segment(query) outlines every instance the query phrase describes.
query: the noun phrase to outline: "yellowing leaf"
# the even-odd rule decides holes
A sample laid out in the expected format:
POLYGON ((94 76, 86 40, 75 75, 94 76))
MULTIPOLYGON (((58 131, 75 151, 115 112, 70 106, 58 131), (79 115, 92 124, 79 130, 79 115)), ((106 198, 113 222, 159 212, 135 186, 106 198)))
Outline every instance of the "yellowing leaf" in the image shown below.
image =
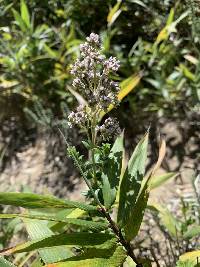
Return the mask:
POLYGON ((121 83, 121 89, 118 95, 118 98, 120 101, 126 96, 138 85, 140 81, 142 76, 140 72, 139 74, 133 75, 128 78, 122 82, 121 83))
POLYGON ((156 45, 163 41, 167 40, 171 32, 176 32, 176 27, 178 23, 186 17, 188 16, 189 12, 187 11, 182 14, 176 21, 173 21, 174 17, 174 9, 172 8, 169 15, 166 25, 160 32, 157 37, 155 44, 156 45))
POLYGON ((151 176, 159 169, 165 156, 166 150, 166 142, 163 140, 161 140, 161 142, 159 150, 159 154, 157 162, 155 165, 151 174, 151 176))
MULTIPOLYGON (((121 89, 118 95, 118 100, 120 101, 126 96, 134 89, 136 88, 136 87, 139 83, 142 77, 142 74, 140 73, 136 74, 134 74, 128 78, 123 81, 122 81, 120 85, 121 89)), ((110 105, 108 108, 107 112, 111 111, 114 107, 113 105, 110 105)), ((101 112, 100 117, 102 118, 105 114, 105 112, 101 112)))
POLYGON ((113 21, 114 22, 121 12, 120 8, 119 10, 122 0, 118 0, 116 4, 112 7, 107 17, 107 21, 109 26, 112 25, 113 21))
POLYGON ((166 27, 162 29, 157 37, 156 42, 156 43, 160 43, 162 41, 167 39, 168 37, 168 32, 167 27, 166 27))
POLYGON ((197 258, 200 258, 200 250, 196 251, 188 252, 180 256, 179 260, 182 262, 189 261, 193 261, 191 262, 197 263, 197 258))

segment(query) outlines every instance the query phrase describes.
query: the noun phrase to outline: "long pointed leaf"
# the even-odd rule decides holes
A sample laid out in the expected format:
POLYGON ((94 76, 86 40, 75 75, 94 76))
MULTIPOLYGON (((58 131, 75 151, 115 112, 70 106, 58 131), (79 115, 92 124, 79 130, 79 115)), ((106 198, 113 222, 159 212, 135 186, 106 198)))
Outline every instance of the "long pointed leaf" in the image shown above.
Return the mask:
POLYGON ((33 208, 31 209, 40 208, 78 208, 87 211, 94 211, 98 209, 95 206, 89 205, 83 203, 66 200, 62 200, 52 196, 45 196, 36 194, 28 193, 0 193, 0 204, 18 206, 18 207, 33 208))
POLYGON ((0 214, 0 219, 20 218, 26 218, 38 220, 43 220, 50 221, 61 222, 67 224, 76 225, 74 226, 79 226, 86 229, 91 230, 99 231, 104 230, 108 228, 108 224, 107 223, 95 222, 81 219, 69 218, 64 219, 60 219, 55 216, 49 216, 51 215, 46 216, 42 215, 21 214, 0 214))
MULTIPOLYGON (((115 237, 113 235, 101 233, 87 233, 81 232, 83 233, 74 233, 53 235, 24 243, 16 246, 15 247, 2 250, 0 252, 1 255, 9 255, 14 253, 29 252, 35 250, 42 249, 40 248, 45 248, 61 246, 71 246, 69 247, 77 246, 89 248, 108 249, 109 249, 115 245, 117 241, 115 237)), ((38 231, 38 226, 37 229, 38 231)))
POLYGON ((123 227, 130 222, 134 222, 134 218, 132 218, 132 213, 134 209, 136 201, 137 198, 140 190, 145 171, 145 164, 147 156, 148 136, 148 134, 146 134, 143 139, 139 142, 134 151, 129 161, 128 165, 121 182, 120 189, 119 205, 118 214, 118 223, 119 223, 121 227, 123 227))
POLYGON ((24 0, 21 0, 21 4, 20 2, 21 8, 21 16, 27 27, 30 28, 31 26, 30 21, 30 17, 28 9, 26 4, 24 0))
POLYGON ((12 9, 12 10, 15 20, 16 21, 23 32, 26 32, 27 28, 25 23, 18 12, 14 9, 12 9))
POLYGON ((149 196, 148 183, 148 181, 144 187, 143 187, 141 192, 140 192, 138 197, 136 201, 134 209, 132 211, 132 220, 130 219, 124 228, 125 232, 126 239, 130 241, 137 236, 138 233, 144 216, 144 213, 146 209, 149 196))

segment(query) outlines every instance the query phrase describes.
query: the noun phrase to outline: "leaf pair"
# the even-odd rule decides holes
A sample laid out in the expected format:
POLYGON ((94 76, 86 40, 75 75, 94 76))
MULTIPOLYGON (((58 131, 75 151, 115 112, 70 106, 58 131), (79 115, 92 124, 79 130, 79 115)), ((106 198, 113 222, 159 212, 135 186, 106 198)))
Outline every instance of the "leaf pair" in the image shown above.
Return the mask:
MULTIPOLYGON (((42 259, 46 263, 48 267, 65 267, 65 266, 69 267, 82 266, 82 265, 90 267, 101 267, 106 266, 117 267, 123 263, 126 257, 126 252, 121 246, 117 245, 117 241, 115 237, 109 234, 89 233, 73 233, 69 234, 64 234, 54 235, 35 240, 11 248, 0 252, 4 255, 9 255, 15 253, 28 252, 39 249, 42 259), (84 253, 78 256, 69 257, 65 248, 65 246, 75 246, 81 247, 86 249, 84 253), (60 255, 60 259, 63 262, 52 263, 54 264, 47 264, 55 261, 55 254, 53 257, 54 260, 52 260, 52 255, 47 254, 49 247, 49 252, 51 253, 55 250, 58 245, 58 248, 64 252, 60 255)), ((57 257, 57 261, 59 261, 59 257, 57 257)), ((58 250, 56 255, 58 256, 58 250)), ((7 267, 12 267, 10 266, 4 266, 7 267)))

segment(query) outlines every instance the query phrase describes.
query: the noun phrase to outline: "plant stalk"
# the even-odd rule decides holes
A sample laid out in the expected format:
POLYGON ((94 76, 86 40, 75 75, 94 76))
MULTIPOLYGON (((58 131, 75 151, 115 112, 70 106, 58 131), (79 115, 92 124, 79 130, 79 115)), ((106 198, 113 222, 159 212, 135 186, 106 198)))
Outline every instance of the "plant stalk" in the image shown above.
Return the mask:
POLYGON ((140 263, 138 261, 134 253, 130 243, 126 240, 125 240, 123 235, 122 234, 121 230, 112 219, 109 214, 106 210, 105 208, 99 208, 100 211, 108 221, 110 225, 110 227, 114 233, 118 238, 118 239, 122 246, 126 249, 128 256, 130 256, 135 263, 136 263, 136 267, 142 267, 144 266, 140 263))

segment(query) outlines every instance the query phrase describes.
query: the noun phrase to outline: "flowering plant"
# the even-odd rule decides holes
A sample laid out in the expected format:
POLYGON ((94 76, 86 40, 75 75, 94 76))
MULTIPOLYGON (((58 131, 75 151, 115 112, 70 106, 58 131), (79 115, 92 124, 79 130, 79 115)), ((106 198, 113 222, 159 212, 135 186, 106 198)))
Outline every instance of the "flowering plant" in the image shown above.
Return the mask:
MULTIPOLYGON (((88 187, 86 203, 59 199, 54 197, 27 193, 0 193, 0 204, 11 205, 27 208, 25 212, 14 214, 1 214, 0 218, 23 218, 31 239, 29 242, 2 250, 0 254, 5 255, 24 252, 28 253, 36 249, 42 262, 37 262, 37 266, 60 267, 76 267, 84 265, 90 267, 98 267, 107 266, 112 267, 127 266, 146 266, 147 260, 140 257, 135 254, 133 242, 139 231, 147 204, 150 190, 156 187, 152 178, 156 170, 160 165, 164 156, 165 146, 163 142, 161 146, 158 161, 154 167, 145 176, 145 163, 147 158, 148 132, 142 139, 136 147, 126 167, 122 166, 124 161, 123 135, 116 120, 108 117, 101 123, 102 117, 109 109, 110 105, 118 105, 119 84, 111 79, 111 74, 116 73, 119 67, 119 61, 113 57, 107 59, 100 53, 101 45, 98 34, 91 33, 86 42, 80 46, 81 58, 76 61, 71 70, 71 74, 75 76, 73 83, 75 90, 83 96, 86 104, 78 107, 76 111, 69 114, 68 119, 69 126, 79 126, 86 134, 87 140, 82 142, 89 151, 89 159, 85 160, 74 147, 69 145, 67 140, 68 153, 79 170, 88 187), (112 136, 117 136, 113 146, 107 142, 112 136)), ((36 266, 34 262, 31 267, 36 266)))

